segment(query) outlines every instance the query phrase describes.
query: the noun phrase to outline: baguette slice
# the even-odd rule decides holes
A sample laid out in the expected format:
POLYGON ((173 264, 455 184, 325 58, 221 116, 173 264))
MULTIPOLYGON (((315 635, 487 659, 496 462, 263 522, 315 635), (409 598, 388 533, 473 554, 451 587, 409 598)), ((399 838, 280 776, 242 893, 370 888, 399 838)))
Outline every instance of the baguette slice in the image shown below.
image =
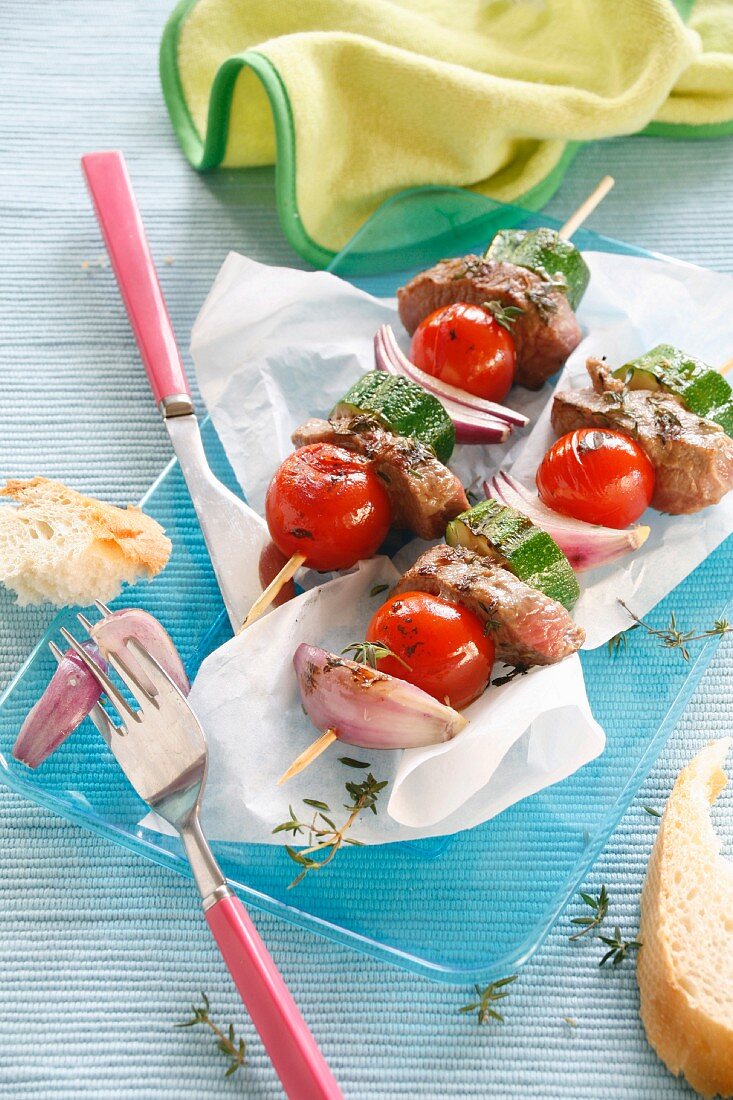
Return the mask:
POLYGON ((733 1096, 733 864, 721 855, 721 843, 713 828, 708 809, 728 782, 722 767, 733 738, 725 738, 707 746, 680 773, 666 807, 647 872, 641 903, 640 939, 643 945, 638 956, 637 974, 641 997, 641 1014, 649 1042, 674 1075, 684 1074, 691 1086, 704 1096, 733 1096))
POLYGON ((16 591, 19 605, 51 603, 57 606, 76 605, 87 606, 96 598, 106 602, 118 595, 124 582, 131 584, 141 577, 151 578, 165 567, 171 552, 171 543, 158 523, 133 506, 122 509, 83 495, 59 482, 38 477, 28 480, 9 480, 0 494, 16 501, 18 506, 0 506, 0 582, 16 591))

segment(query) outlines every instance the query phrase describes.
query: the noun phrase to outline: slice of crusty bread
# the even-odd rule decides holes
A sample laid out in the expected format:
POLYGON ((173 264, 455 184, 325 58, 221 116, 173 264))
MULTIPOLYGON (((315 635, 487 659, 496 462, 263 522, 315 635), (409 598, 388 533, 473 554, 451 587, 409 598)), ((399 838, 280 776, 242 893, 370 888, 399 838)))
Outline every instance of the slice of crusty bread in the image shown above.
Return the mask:
POLYGON ((640 938, 643 945, 638 956, 637 973, 641 997, 641 1014, 649 1042, 673 1074, 684 1074, 691 1086, 704 1096, 733 1096, 733 864, 721 855, 721 843, 713 828, 709 809, 727 783, 722 767, 733 738, 724 738, 705 747, 679 775, 668 801, 650 861, 642 896, 640 938))
POLYGON ((49 602, 57 606, 90 604, 96 598, 105 602, 114 598, 124 583, 133 583, 142 576, 150 578, 165 567, 171 552, 171 543, 158 523, 133 506, 122 509, 83 495, 55 481, 38 477, 28 480, 9 480, 0 494, 18 502, 18 506, 0 506, 0 582, 16 592, 21 605, 49 602))

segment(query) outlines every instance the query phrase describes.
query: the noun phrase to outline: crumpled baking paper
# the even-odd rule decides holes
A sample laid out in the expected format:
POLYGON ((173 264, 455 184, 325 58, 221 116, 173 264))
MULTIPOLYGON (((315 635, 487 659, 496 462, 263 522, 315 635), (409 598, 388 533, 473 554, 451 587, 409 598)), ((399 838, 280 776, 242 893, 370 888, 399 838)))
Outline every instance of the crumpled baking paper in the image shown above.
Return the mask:
POLYGON ((319 735, 302 709, 291 656, 304 640, 339 653, 351 641, 363 639, 365 625, 381 600, 369 594, 375 585, 394 584, 400 574, 387 557, 376 557, 268 613, 206 659, 191 689, 190 700, 209 741, 209 776, 203 804, 202 824, 207 835, 217 840, 292 843, 289 833, 272 834, 273 827, 290 818, 289 804, 310 818, 314 812, 300 802, 304 796, 324 801, 343 819, 346 781, 361 781, 366 773, 340 764, 340 755, 369 762, 376 779, 389 781, 378 815, 362 814, 353 834, 365 843, 395 841, 454 832, 483 822, 514 802, 572 773, 602 751, 605 735, 590 713, 578 657, 530 673, 489 691, 464 711, 470 723, 452 742, 401 752, 364 750, 336 742, 307 769, 281 787, 276 782, 288 766, 319 735))
MULTIPOLYGON (((361 637, 378 600, 368 594, 375 583, 391 583, 398 575, 388 559, 378 557, 331 581, 306 573, 308 592, 270 614, 206 659, 190 697, 210 743, 210 776, 204 806, 204 827, 219 840, 288 842, 289 836, 271 831, 303 797, 315 797, 337 808, 344 803, 344 781, 360 776, 337 762, 339 754, 369 760, 376 777, 390 780, 387 813, 363 815, 356 835, 366 842, 382 842, 450 833, 485 821, 516 801, 572 773, 603 750, 604 733, 591 716, 577 656, 490 690, 466 711, 471 723, 452 743, 403 753, 350 750, 337 743, 303 774, 278 789, 275 780, 317 734, 302 711, 291 661, 300 640, 335 650, 361 637)), ((200 389, 241 486, 255 509, 261 512, 267 485, 278 463, 291 451, 290 433, 302 420, 327 413, 360 373, 373 367, 372 337, 379 324, 390 322, 404 347, 408 345, 393 302, 377 300, 326 273, 272 268, 230 253, 194 326, 192 348, 200 389)), ((560 385, 582 386, 586 355, 603 353, 614 366, 662 341, 676 344, 714 364, 728 357, 726 319, 733 314, 733 279, 680 264, 601 253, 589 253, 592 280, 579 314, 587 335, 561 375, 560 385)), ((616 600, 619 595, 641 616, 701 561, 733 528, 733 499, 694 517, 649 516, 653 532, 644 549, 611 567, 580 575, 582 592, 575 617, 588 631, 587 647, 597 647, 631 622, 616 600)), ((553 437, 548 423, 550 386, 537 393, 513 389, 509 402, 532 418, 534 428, 517 433, 503 446, 457 448, 451 464, 465 485, 480 493, 481 481, 501 466, 531 485, 538 462, 553 437)), ((397 559, 400 567, 423 547, 403 548, 397 559)))
MULTIPOLYGON (((585 363, 588 356, 604 356, 614 369, 662 342, 676 346, 712 365, 720 365, 733 356, 733 278, 688 265, 613 254, 585 253, 593 275, 580 313, 588 333, 560 376, 557 389, 579 389, 590 385, 585 363)), ((715 505, 689 516, 666 516, 649 508, 639 522, 650 525, 651 534, 642 548, 613 564, 580 574, 581 596, 573 611, 574 618, 586 631, 585 649, 597 648, 632 623, 619 598, 638 616, 643 616, 688 575, 733 531, 733 492, 715 505)), ((551 401, 547 401, 528 438, 513 444, 505 465, 521 482, 533 487, 536 469, 556 436, 550 425, 551 401)), ((721 612, 731 593, 720 592, 721 612)))

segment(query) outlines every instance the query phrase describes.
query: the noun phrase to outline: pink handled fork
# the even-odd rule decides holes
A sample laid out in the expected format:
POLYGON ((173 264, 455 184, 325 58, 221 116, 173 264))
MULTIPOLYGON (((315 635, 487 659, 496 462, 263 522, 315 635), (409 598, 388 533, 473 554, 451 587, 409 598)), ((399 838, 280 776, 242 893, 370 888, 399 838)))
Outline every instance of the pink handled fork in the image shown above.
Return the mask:
MULTIPOLYGON (((139 709, 132 708, 110 678, 66 629, 60 630, 64 638, 94 676, 119 715, 122 723, 116 726, 101 706, 97 705, 91 716, 126 776, 140 797, 179 832, 202 898, 205 917, 241 997, 257 1029, 289 1100, 343 1100, 341 1091, 280 974, 243 905, 228 886, 200 827, 199 810, 207 773, 208 749, 205 735, 186 698, 150 654, 130 637, 123 650, 108 655, 109 664, 128 688, 139 709)), ((87 631, 92 627, 82 614, 78 618, 87 631)), ((61 657, 57 648, 51 643, 55 658, 61 657)), ((103 614, 109 613, 102 603, 98 605, 103 614)))

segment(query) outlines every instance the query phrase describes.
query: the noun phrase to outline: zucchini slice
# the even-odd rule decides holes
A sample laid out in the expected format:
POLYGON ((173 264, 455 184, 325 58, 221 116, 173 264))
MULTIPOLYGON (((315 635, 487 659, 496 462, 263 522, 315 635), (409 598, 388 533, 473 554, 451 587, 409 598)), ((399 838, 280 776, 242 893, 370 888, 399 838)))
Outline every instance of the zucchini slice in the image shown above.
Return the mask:
POLYGON ((499 230, 486 252, 487 259, 507 262, 530 269, 543 278, 560 285, 564 291, 574 312, 578 307, 590 280, 590 271, 579 250, 570 242, 559 236, 557 232, 549 228, 540 228, 532 230, 499 230))
POLYGON ((438 398, 407 378, 389 375, 381 371, 375 370, 363 375, 349 390, 341 401, 336 404, 330 414, 330 418, 368 414, 396 434, 413 438, 432 448, 439 460, 447 464, 455 444, 455 428, 452 420, 438 398))
POLYGON ((489 498, 460 515, 447 526, 446 541, 450 546, 463 546, 478 554, 494 558, 527 584, 561 603, 569 611, 580 596, 579 585, 573 569, 565 555, 549 534, 536 527, 531 520, 515 509, 489 498))
POLYGON ((676 397, 690 411, 704 418, 718 423, 729 436, 733 436, 733 389, 722 375, 700 360, 670 345, 660 344, 645 354, 614 371, 614 376, 624 381, 630 389, 662 390, 676 397))

